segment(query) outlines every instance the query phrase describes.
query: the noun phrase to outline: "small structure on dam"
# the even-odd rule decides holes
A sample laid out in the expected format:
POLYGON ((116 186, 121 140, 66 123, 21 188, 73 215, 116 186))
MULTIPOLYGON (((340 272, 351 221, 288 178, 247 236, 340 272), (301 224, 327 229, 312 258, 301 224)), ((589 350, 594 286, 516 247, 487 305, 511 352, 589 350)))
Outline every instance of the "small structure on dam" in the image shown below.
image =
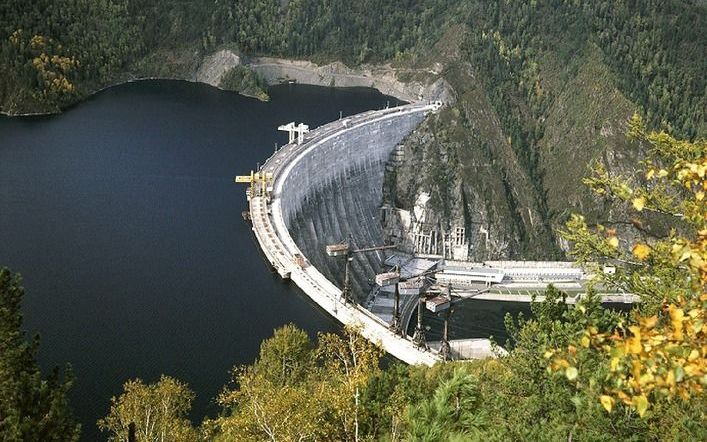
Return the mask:
MULTIPOLYGON (((428 346, 390 328, 389 324, 353 300, 347 300, 343 290, 337 287, 342 270, 340 260, 329 258, 325 252, 326 245, 340 244, 345 238, 353 238, 344 265, 350 266, 352 291, 366 295, 385 257, 387 247, 381 246, 383 237, 379 216, 385 163, 394 147, 418 125, 428 113, 437 111, 442 103, 415 104, 364 113, 342 119, 310 131, 297 132, 297 144, 294 139, 295 130, 305 126, 292 124, 281 126, 290 133, 290 143, 274 153, 259 170, 252 174, 252 179, 239 181, 251 183, 247 192, 253 232, 268 261, 283 278, 290 278, 314 301, 343 324, 358 326, 366 338, 380 345, 389 353, 407 363, 431 365, 444 359, 433 343, 428 346), (363 250, 370 253, 349 254, 350 250, 363 250)), ((495 356, 489 339, 466 340, 463 346, 465 357, 480 358, 495 356)))
POLYGON ((279 126, 277 130, 288 132, 288 143, 291 144, 297 141, 297 144, 302 144, 304 138, 304 134, 309 132, 309 126, 302 123, 296 126, 294 121, 287 124, 279 126))

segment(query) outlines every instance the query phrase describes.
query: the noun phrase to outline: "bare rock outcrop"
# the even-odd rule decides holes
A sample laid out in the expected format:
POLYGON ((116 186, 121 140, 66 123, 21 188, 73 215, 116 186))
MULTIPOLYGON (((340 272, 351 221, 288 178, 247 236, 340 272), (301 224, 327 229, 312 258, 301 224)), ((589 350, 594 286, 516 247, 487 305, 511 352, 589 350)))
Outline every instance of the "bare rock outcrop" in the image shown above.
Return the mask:
POLYGON ((233 68, 241 64, 241 58, 230 50, 221 50, 211 55, 204 57, 202 62, 195 75, 194 81, 205 83, 215 87, 218 87, 224 75, 233 68))
POLYGON ((266 57, 254 58, 247 65, 264 79, 268 84, 274 84, 291 81, 304 84, 333 87, 372 87, 384 94, 393 96, 401 100, 413 102, 420 100, 440 100, 448 102, 452 99, 451 88, 447 82, 435 70, 400 70, 387 65, 374 66, 366 65, 355 68, 351 68, 340 62, 335 62, 324 65, 318 65, 309 61, 293 60, 266 57), (410 81, 400 81, 400 75, 411 76, 410 81))

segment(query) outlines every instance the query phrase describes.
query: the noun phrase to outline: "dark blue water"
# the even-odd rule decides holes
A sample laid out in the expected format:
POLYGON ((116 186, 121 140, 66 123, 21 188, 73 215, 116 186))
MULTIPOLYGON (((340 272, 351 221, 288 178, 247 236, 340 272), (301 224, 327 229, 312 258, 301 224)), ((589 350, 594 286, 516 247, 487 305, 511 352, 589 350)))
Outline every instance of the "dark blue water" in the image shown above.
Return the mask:
POLYGON ((338 90, 295 85, 274 87, 267 104, 202 85, 181 82, 153 81, 123 85, 103 92, 59 116, 36 118, 0 118, 0 264, 22 273, 26 290, 23 308, 26 330, 42 334, 39 358, 44 370, 71 362, 77 379, 69 399, 82 423, 84 441, 98 438, 95 421, 108 413, 111 396, 120 394, 123 381, 137 376, 151 383, 164 373, 186 381, 197 394, 192 416, 197 420, 217 410, 212 401, 228 379, 228 371, 233 365, 253 362, 261 342, 277 327, 291 321, 311 333, 338 329, 337 325, 297 290, 268 271, 240 214, 246 207, 243 187, 233 184, 233 175, 248 172, 271 153, 275 143, 285 143, 287 134, 275 131, 278 124, 300 120, 313 128, 338 117, 385 106, 392 99, 369 89, 338 90))

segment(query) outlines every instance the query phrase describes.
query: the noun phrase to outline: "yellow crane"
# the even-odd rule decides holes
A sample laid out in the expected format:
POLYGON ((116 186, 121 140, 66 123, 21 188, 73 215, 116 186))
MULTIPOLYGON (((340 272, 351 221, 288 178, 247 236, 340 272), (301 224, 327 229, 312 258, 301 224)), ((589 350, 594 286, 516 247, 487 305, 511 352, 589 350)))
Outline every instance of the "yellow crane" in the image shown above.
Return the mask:
POLYGON ((272 189, 271 185, 273 180, 273 174, 270 172, 257 172, 251 171, 249 175, 240 175, 235 177, 234 182, 237 183, 246 183, 250 185, 249 189, 250 191, 248 197, 255 196, 269 197, 269 194, 272 189))

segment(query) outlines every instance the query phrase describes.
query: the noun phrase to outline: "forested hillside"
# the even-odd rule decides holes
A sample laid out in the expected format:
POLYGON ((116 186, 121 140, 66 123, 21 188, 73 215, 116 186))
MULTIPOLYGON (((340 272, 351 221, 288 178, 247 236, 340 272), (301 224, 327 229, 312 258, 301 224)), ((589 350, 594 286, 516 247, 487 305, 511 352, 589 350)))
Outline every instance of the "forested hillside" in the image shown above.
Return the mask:
POLYGON ((8 0, 0 4, 0 95, 0 108, 4 111, 50 111, 74 102, 90 91, 111 81, 128 61, 136 57, 144 51, 139 21, 129 15, 125 2, 66 0, 57 1, 43 0, 29 2, 18 0, 8 0))
MULTIPOLYGON (((707 38, 705 34, 707 5, 700 0, 595 1, 543 0, 533 1, 429 0, 383 1, 303 0, 193 0, 39 0, 31 3, 9 0, 0 5, 0 110, 7 113, 58 111, 103 86, 141 76, 192 78, 204 57, 225 48, 244 57, 262 55, 307 59, 317 62, 341 61, 352 66, 366 63, 398 67, 403 82, 419 75, 444 77, 452 86, 457 102, 426 126, 421 136, 408 142, 409 163, 400 170, 395 202, 407 209, 421 190, 433 194, 433 209, 444 222, 467 226, 474 258, 505 257, 562 257, 567 246, 554 233, 573 206, 601 219, 609 208, 596 206, 576 178, 585 174, 588 162, 601 161, 614 171, 622 171, 643 153, 623 139, 626 117, 638 110, 653 129, 667 129, 690 140, 707 135, 706 107, 707 38), (437 166, 421 174, 412 173, 423 158, 439 158, 438 151, 448 152, 437 166), (448 177, 440 181, 432 170, 444 170, 448 177)), ((245 83, 230 81, 235 88, 245 83)))
MULTIPOLYGON (((172 0, 69 0, 25 2, 10 0, 0 5, 0 35, 3 50, 1 66, 13 72, 29 74, 27 62, 42 54, 72 57, 81 62, 72 78, 77 82, 102 83, 142 56, 157 49, 190 46, 206 52, 226 44, 246 54, 263 54, 333 60, 338 59, 351 63, 416 60, 439 39, 445 29, 456 23, 465 25, 469 38, 464 57, 490 77, 486 81, 513 88, 495 88, 501 93, 512 90, 529 98, 537 115, 549 101, 539 88, 538 57, 550 50, 566 63, 589 41, 598 45, 626 95, 643 108, 650 125, 669 124, 681 135, 695 136, 704 124, 704 44, 705 4, 695 0, 598 2, 573 2, 564 0, 491 2, 450 0, 388 1, 296 0, 285 2, 274 0, 218 1, 198 0, 187 2, 172 0), (30 45, 34 35, 46 38, 47 45, 30 45)), ((38 86, 27 81, 36 75, 19 75, 22 88, 38 86)), ((494 104, 508 100, 501 96, 493 98, 494 104)))
MULTIPOLYGON (((450 86, 453 99, 405 140, 405 161, 389 181, 392 203, 409 210, 421 192, 429 193, 433 223, 465 225, 472 259, 505 258, 574 259, 593 270, 601 286, 642 298, 630 315, 606 310, 590 295, 573 308, 558 300, 567 295, 550 288, 545 302, 532 305, 533 318, 506 318, 509 356, 481 361, 443 364, 430 368, 393 365, 380 369, 380 350, 350 329, 341 336, 324 333, 315 344, 305 333, 288 325, 262 344, 259 358, 251 365, 234 368, 232 381, 216 399, 221 414, 196 426, 187 418, 194 395, 185 384, 167 376, 152 384, 131 380, 98 425, 111 440, 127 440, 131 431, 155 440, 401 440, 448 441, 471 440, 707 440, 707 294, 707 185, 707 121, 707 3, 703 0, 21 0, 0 1, 0 111, 11 114, 58 112, 105 86, 128 79, 149 76, 192 78, 204 58, 220 50, 232 51, 244 60, 259 55, 387 67, 403 81, 421 77, 443 78, 450 86)), ((79 430, 64 399, 72 380, 56 372, 43 379, 35 361, 38 344, 25 342, 18 306, 23 293, 17 275, 0 270, 0 440, 76 440, 79 430)), ((223 79, 226 87, 258 89, 262 84, 247 67, 237 66, 223 79)))
POLYGON ((705 77, 707 40, 699 30, 705 25, 705 3, 696 2, 572 2, 554 1, 467 2, 464 8, 464 35, 446 35, 430 52, 457 55, 446 60, 445 75, 457 93, 458 103, 428 126, 428 134, 407 144, 412 160, 401 170, 403 186, 398 188, 399 205, 409 208, 418 191, 425 190, 434 195, 443 195, 465 205, 465 212, 455 219, 440 221, 466 225, 471 237, 473 258, 504 257, 544 258, 561 257, 568 246, 555 234, 572 210, 581 209, 593 219, 607 218, 611 205, 598 205, 576 178, 586 175, 589 162, 602 161, 613 173, 630 172, 644 152, 624 139, 626 119, 636 110, 645 116, 650 126, 690 138, 706 136, 705 117, 705 77), (446 157, 461 159, 441 166, 455 177, 450 186, 439 180, 433 172, 418 174, 414 164, 432 156, 428 149, 457 152, 446 157), (403 177, 414 177, 411 183, 403 177))
POLYGON ((419 47, 422 41, 432 42, 436 34, 432 31, 441 25, 445 3, 429 0, 406 5, 395 2, 354 2, 319 0, 298 0, 282 3, 277 0, 215 1, 199 0, 186 2, 175 0, 42 0, 29 3, 18 0, 10 0, 0 5, 0 68, 5 79, 0 90, 0 110, 7 112, 50 111, 74 102, 98 87, 132 75, 138 76, 164 72, 166 67, 157 65, 149 59, 151 54, 157 53, 193 57, 195 53, 204 55, 223 45, 245 54, 264 54, 334 60, 339 59, 352 63, 393 59, 419 47), (62 63, 53 56, 69 59, 71 63, 62 63), (31 40, 36 36, 44 40, 41 45, 31 40), (50 60, 40 64, 44 55, 50 60))

